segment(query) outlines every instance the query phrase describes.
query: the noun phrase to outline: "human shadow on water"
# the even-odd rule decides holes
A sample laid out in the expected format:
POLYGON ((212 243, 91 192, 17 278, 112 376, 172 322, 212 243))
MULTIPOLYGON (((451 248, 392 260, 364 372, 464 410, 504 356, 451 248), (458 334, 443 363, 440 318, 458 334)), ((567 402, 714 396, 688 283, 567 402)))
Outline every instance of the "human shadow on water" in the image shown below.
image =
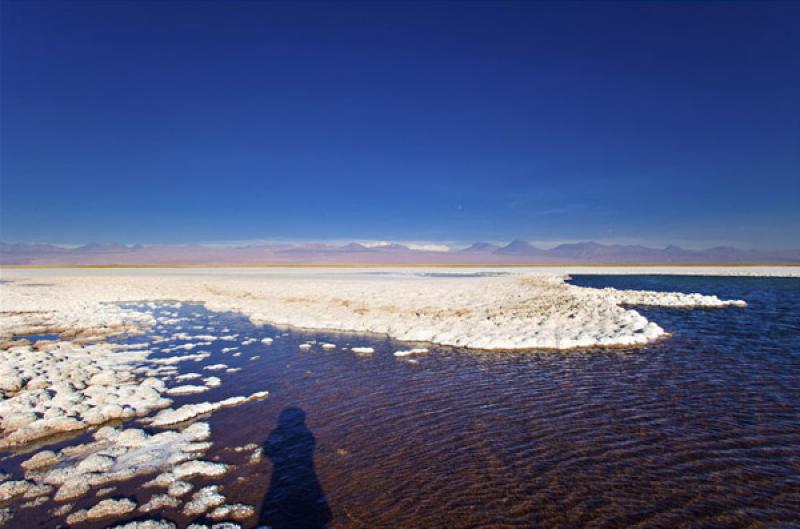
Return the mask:
POLYGON ((283 410, 278 419, 277 427, 269 435, 263 445, 264 454, 271 460, 273 467, 269 488, 262 502, 259 524, 275 529, 325 529, 331 520, 332 515, 314 468, 313 455, 316 441, 314 436, 305 423, 305 413, 301 408, 290 407, 283 410))

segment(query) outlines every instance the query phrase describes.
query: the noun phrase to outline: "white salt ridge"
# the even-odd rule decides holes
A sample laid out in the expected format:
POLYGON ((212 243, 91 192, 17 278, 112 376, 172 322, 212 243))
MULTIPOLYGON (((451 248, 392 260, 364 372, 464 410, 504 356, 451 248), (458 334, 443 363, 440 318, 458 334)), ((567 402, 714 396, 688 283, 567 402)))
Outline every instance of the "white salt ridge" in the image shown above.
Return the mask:
POLYGON ((176 380, 181 381, 191 380, 199 378, 202 378, 202 375, 198 373, 187 373, 185 374, 177 375, 176 380))
POLYGON ((176 480, 168 486, 167 492, 170 496, 177 497, 182 497, 193 489, 193 485, 185 481, 180 480, 176 480))
POLYGON ((358 354, 370 354, 374 353, 374 348, 370 347, 352 347, 352 351, 358 354))
POLYGON ((166 353, 171 352, 183 350, 188 351, 192 350, 197 347, 201 346, 210 345, 212 342, 199 342, 197 343, 189 343, 175 346, 167 348, 163 348, 161 351, 166 353))
POLYGON ((427 354, 429 351, 425 348, 415 348, 408 350, 401 350, 394 352, 394 357, 407 357, 412 355, 427 354))
POLYGON ((268 391, 263 391, 254 393, 247 397, 240 396, 236 397, 231 397, 218 402, 207 402, 188 404, 176 409, 168 409, 162 410, 151 419, 145 419, 144 421, 155 427, 163 427, 187 421, 201 415, 207 414, 223 408, 235 406, 246 403, 264 399, 268 396, 268 391))
POLYGON ((5 502, 17 497, 22 497, 28 499, 37 497, 48 494, 52 491, 52 487, 45 485, 38 485, 32 482, 24 480, 16 480, 12 481, 6 481, 0 484, 0 501, 5 502))
POLYGON ((311 344, 303 343, 305 344, 301 344, 297 347, 302 350, 307 350, 311 349, 312 345, 311 344))
POLYGON ((40 506, 48 502, 50 499, 44 496, 40 496, 35 499, 25 502, 19 505, 19 509, 24 509, 35 508, 40 506))
POLYGON ((158 511, 171 508, 176 508, 181 504, 180 500, 167 494, 157 494, 152 497, 146 503, 139 506, 139 511, 147 513, 147 512, 158 511))
POLYGON ((324 349, 327 350, 331 350, 336 348, 336 345, 331 343, 324 343, 320 346, 324 349))
POLYGON ((266 337, 261 340, 261 343, 265 345, 270 345, 272 344, 274 340, 272 338, 266 337))
MULTIPOLYGON (((177 498, 184 496, 194 488, 192 484, 182 480, 173 471, 169 471, 160 474, 153 479, 143 484, 142 487, 147 488, 158 487, 167 489, 167 494, 177 498)), ((204 464, 217 465, 216 463, 211 463, 203 461, 193 466, 194 471, 194 475, 203 475, 203 471, 210 471, 204 464)), ((222 473, 218 472, 215 467, 211 472, 212 475, 222 475, 228 469, 223 465, 222 473)), ((181 474, 188 475, 186 466, 182 466, 181 474)))
POLYGON ((201 353, 170 357, 163 358, 153 359, 148 360, 149 363, 164 365, 172 365, 187 361, 192 361, 199 362, 210 356, 210 353, 206 352, 201 352, 201 353))
POLYGON ((219 387, 221 384, 221 380, 217 377, 211 376, 213 377, 207 377, 203 379, 204 383, 207 387, 212 388, 219 387))
POLYGON ((167 394, 173 396, 187 395, 200 393, 208 391, 209 387, 202 385, 183 385, 167 389, 167 394))
POLYGON ((101 501, 89 509, 77 511, 67 517, 67 524, 73 524, 127 514, 136 509, 136 503, 126 498, 121 499, 106 499, 101 501))
POLYGON ((214 364, 205 366, 203 369, 208 370, 214 371, 217 370, 222 370, 227 368, 228 366, 225 364, 220 363, 218 364, 214 364))
POLYGON ((134 521, 119 525, 114 526, 110 529, 176 529, 176 525, 174 523, 162 520, 144 520, 142 521, 134 521))
MULTIPOLYGON (((92 270, 24 271, 40 280, 54 284, 57 288, 27 289, 14 283, 0 284, 0 326, 4 335, 24 322, 30 328, 30 318, 18 316, 25 310, 36 311, 39 329, 81 327, 93 321, 118 326, 147 323, 151 318, 117 307, 112 303, 133 299, 172 297, 203 302, 211 311, 239 311, 249 316, 253 322, 342 331, 387 334, 396 339, 484 349, 566 349, 595 346, 625 346, 645 344, 664 335, 665 331, 626 305, 706 307, 740 306, 742 302, 721 300, 715 296, 582 288, 564 283, 565 273, 578 267, 548 270, 516 270, 502 277, 436 278, 419 276, 419 270, 382 277, 332 271, 294 271, 274 272, 213 269, 199 272, 142 270, 110 273, 92 270)), ((697 268, 704 273, 727 273, 730 269, 697 268)), ((13 277, 18 271, 3 271, 4 275, 13 277)), ((638 267, 637 273, 646 273, 648 268, 638 267)), ((236 334, 220 338, 236 340, 236 334)), ((686 267, 678 272, 692 273, 686 267)))
POLYGON ((210 509, 222 505, 226 500, 225 496, 219 494, 219 485, 212 485, 203 488, 194 493, 190 501, 185 504, 183 509, 183 513, 188 516, 195 516, 206 513, 210 509))
MULTIPOLYGON (((237 523, 231 522, 222 522, 209 525, 198 523, 189 524, 185 529, 242 529, 242 526, 237 523)), ((272 529, 272 526, 266 525, 260 525, 255 529, 272 529)))
POLYGON ((242 504, 226 504, 215 508, 213 511, 208 514, 209 518, 216 521, 222 520, 227 518, 231 518, 235 520, 244 520, 255 514, 255 509, 253 506, 242 504))
POLYGON ((205 461, 196 460, 187 462, 177 466, 173 471, 174 475, 182 480, 186 478, 197 476, 202 476, 217 477, 221 476, 228 470, 229 466, 224 464, 205 461))

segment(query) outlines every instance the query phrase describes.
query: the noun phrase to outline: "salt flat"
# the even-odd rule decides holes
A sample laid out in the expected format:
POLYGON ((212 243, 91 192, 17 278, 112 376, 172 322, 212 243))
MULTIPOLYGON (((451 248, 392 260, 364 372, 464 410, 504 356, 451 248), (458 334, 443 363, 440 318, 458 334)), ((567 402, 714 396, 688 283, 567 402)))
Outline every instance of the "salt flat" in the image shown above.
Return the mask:
MULTIPOLYGON (((222 383, 215 373, 238 371, 223 364, 196 365, 193 373, 179 372, 178 364, 211 360, 203 347, 217 341, 237 346, 256 342, 269 348, 272 338, 258 340, 218 330, 176 326, 166 337, 153 331, 172 325, 190 325, 189 318, 178 316, 180 302, 203 302, 211 311, 237 311, 258 323, 283 324, 306 328, 379 333, 403 340, 503 351, 519 349, 570 349, 597 346, 637 346, 659 338, 669 331, 641 316, 632 306, 702 307, 746 311, 746 300, 727 300, 711 295, 577 287, 566 282, 569 273, 670 273, 720 275, 800 275, 798 268, 561 268, 438 268, 296 269, 78 269, 2 270, 0 289, 0 449, 24 449, 61 432, 93 431, 93 441, 56 451, 39 451, 23 463, 24 476, 0 478, 0 499, 26 501, 33 507, 49 501, 72 502, 100 487, 111 487, 134 476, 158 474, 153 483, 169 490, 138 506, 141 513, 180 504, 193 486, 183 480, 196 474, 214 478, 233 470, 229 465, 204 460, 210 433, 207 423, 185 424, 216 411, 269 397, 267 391, 201 402, 180 401, 182 395, 201 394, 222 383), (135 344, 109 344, 105 338, 122 333, 137 335, 135 344), (134 310, 123 303, 136 301, 159 307, 161 312, 134 310), (59 334, 58 340, 20 340, 15 337, 38 334, 59 334), (132 425, 131 421, 156 429, 152 434, 132 425), (121 418, 129 423, 119 428, 106 425, 121 418), (189 342, 179 345, 160 345, 173 339, 189 342)), ((211 486, 196 491, 183 509, 229 520, 253 514, 252 505, 223 505, 226 499, 211 486)), ((74 510, 71 502, 53 512, 73 523, 133 513, 137 505, 129 500, 98 499, 95 506, 74 510)), ((396 351, 396 357, 427 354, 427 348, 417 347, 396 351)), ((353 354, 373 354, 372 347, 351 347, 353 354)), ((254 462, 260 457, 257 448, 249 447, 254 462)), ((5 508, 0 515, 9 520, 14 512, 5 508)), ((236 346, 221 350, 237 356, 236 346)), ((337 349, 335 344, 323 343, 322 348, 337 349)))
POLYGON ((628 346, 642 344, 662 336, 665 331, 629 307, 634 305, 704 307, 719 307, 745 304, 739 300, 725 301, 713 296, 574 287, 564 281, 568 273, 663 273, 721 275, 800 275, 800 268, 792 267, 634 267, 493 268, 477 269, 448 268, 308 269, 237 268, 225 269, 73 269, 3 270, 0 288, 0 331, 4 336, 36 332, 118 328, 146 325, 141 315, 120 309, 115 303, 136 300, 175 300, 204 302, 210 310, 243 312, 254 322, 292 325, 297 327, 386 334, 398 339, 484 349, 566 349, 595 346, 628 346))

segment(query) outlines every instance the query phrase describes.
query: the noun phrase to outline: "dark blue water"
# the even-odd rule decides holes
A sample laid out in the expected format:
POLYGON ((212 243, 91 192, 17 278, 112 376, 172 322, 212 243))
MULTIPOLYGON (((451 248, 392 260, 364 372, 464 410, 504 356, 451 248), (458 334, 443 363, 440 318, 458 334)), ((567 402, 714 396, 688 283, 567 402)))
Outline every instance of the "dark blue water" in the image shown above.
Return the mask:
MULTIPOLYGON (((713 528, 800 528, 800 283, 797 279, 687 277, 673 276, 575 276, 573 283, 584 286, 699 292, 748 301, 748 307, 703 310, 636 308, 671 333, 672 337, 639 349, 568 352, 486 353, 435 346, 415 364, 393 356, 392 352, 412 345, 377 336, 311 332, 255 326, 239 314, 210 312, 197 305, 184 305, 177 312, 188 320, 153 330, 157 335, 170 336, 173 332, 239 334, 238 342, 213 342, 208 360, 179 364, 180 372, 202 371, 203 366, 220 362, 242 371, 217 373, 224 385, 203 395, 175 398, 177 404, 270 390, 269 399, 217 412, 210 417, 214 446, 207 456, 240 465, 218 482, 231 502, 248 503, 275 513, 274 498, 299 526, 335 528, 560 528, 564 527, 713 528), (289 407, 303 410, 298 445, 284 443, 276 460, 248 466, 229 447, 265 442, 287 429, 281 418, 289 407), (287 500, 281 484, 298 480, 322 491, 323 498, 287 500), (309 339, 338 344, 336 350, 298 348, 309 339), (375 354, 361 357, 342 347, 374 346, 375 354), (272 345, 238 343, 248 337, 257 338, 276 337, 272 345), (237 358, 221 349, 234 346, 243 353, 237 358)), ((134 482, 120 485, 119 492, 143 504, 154 491, 139 490, 134 482)), ((159 513, 182 528, 192 521, 175 509, 159 513)), ((9 527, 48 527, 47 522, 16 518, 9 527)), ((254 517, 243 522, 248 529, 265 521, 254 517)), ((174 338, 159 347, 186 343, 174 338)), ((157 315, 176 311, 158 308, 157 315)))
POLYGON ((736 366, 754 373, 762 368, 771 371, 778 366, 788 376, 797 376, 800 357, 800 278, 788 278, 641 275, 637 276, 604 276, 576 275, 571 280, 572 284, 589 287, 682 292, 715 295, 723 299, 744 299, 749 305, 744 309, 673 309, 634 307, 638 311, 673 334, 669 347, 695 347, 705 351, 715 351, 726 356, 736 366), (753 366, 745 362, 757 362, 753 366), (738 360, 746 363, 739 366, 738 360))

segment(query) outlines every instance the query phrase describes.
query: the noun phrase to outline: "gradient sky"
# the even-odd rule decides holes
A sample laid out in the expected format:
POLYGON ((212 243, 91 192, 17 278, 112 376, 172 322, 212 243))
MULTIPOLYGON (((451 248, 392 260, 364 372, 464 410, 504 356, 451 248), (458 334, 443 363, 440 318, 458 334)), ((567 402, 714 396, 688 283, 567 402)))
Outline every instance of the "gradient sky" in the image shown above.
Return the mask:
POLYGON ((453 241, 528 239, 538 241, 593 240, 703 246, 725 243, 746 247, 800 247, 800 3, 421 3, 97 2, 2 1, 2 174, 0 180, 0 241, 171 243, 259 239, 375 239, 453 241))

